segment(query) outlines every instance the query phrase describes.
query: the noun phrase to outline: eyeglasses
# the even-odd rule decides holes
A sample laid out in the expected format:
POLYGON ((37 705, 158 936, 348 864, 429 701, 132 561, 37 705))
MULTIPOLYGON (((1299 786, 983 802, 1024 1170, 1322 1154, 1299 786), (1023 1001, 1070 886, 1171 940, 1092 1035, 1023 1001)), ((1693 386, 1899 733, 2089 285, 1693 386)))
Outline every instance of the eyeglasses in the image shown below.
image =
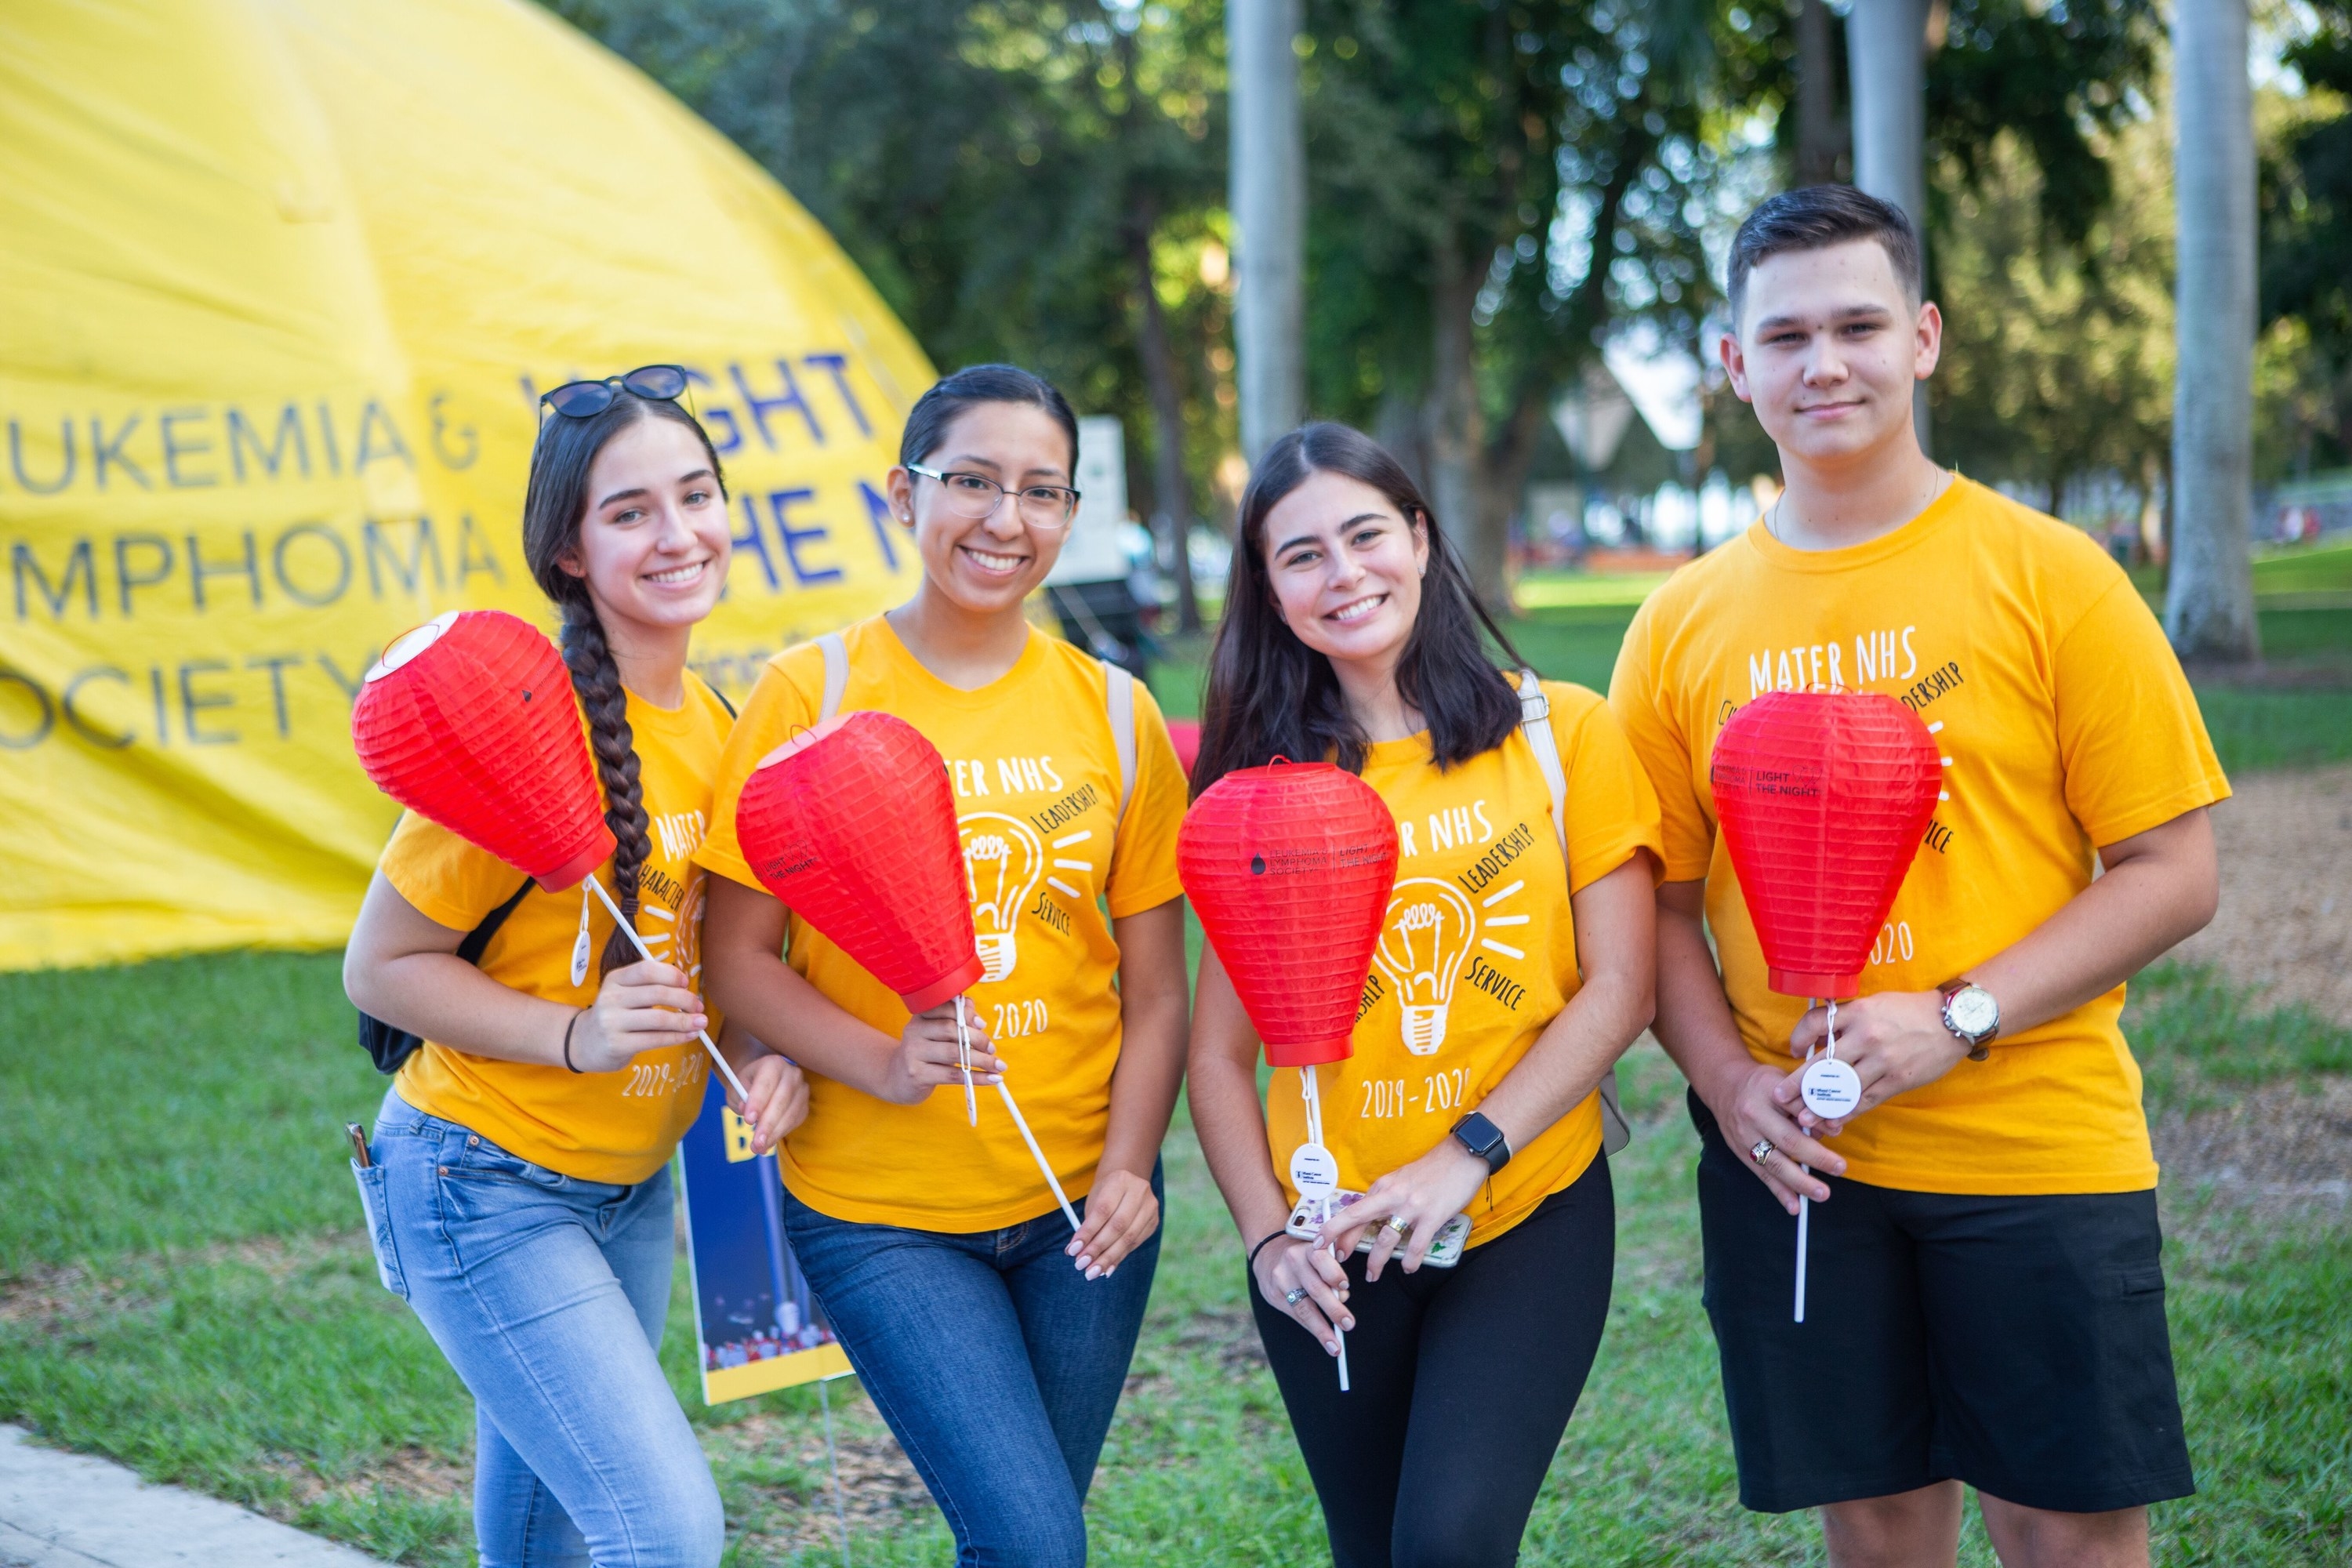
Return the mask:
POLYGON ((1057 486, 1029 486, 1014 491, 981 474, 966 471, 940 471, 908 463, 908 471, 940 482, 949 510, 967 520, 982 520, 993 514, 1007 495, 1016 496, 1018 514, 1025 525, 1044 531, 1057 531, 1067 526, 1082 497, 1077 489, 1057 486))
POLYGON ((618 376, 571 382, 545 393, 539 401, 562 416, 581 418, 592 416, 609 407, 623 390, 645 399, 661 401, 677 399, 688 383, 684 367, 674 364, 646 365, 618 376))

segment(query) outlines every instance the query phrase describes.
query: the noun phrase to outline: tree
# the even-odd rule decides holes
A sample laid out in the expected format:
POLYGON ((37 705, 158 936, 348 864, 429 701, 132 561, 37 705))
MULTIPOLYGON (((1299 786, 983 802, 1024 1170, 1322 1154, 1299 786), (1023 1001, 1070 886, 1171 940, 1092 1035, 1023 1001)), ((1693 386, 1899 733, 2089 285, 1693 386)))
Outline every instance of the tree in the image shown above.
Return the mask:
POLYGON ((2284 62, 2298 73, 2314 100, 2285 132, 2274 154, 2265 159, 2262 192, 2261 299, 2263 321, 2299 325, 2316 363, 2312 367, 2326 395, 2335 458, 2352 461, 2352 0, 2312 0, 2313 31, 2284 52, 2284 62))
POLYGON ((1073 0, 1004 0, 982 6, 937 0, 844 5, 828 0, 550 0, 558 11, 637 63, 753 155, 825 224, 939 364, 1011 359, 1045 373, 1087 411, 1112 413, 1150 436, 1149 511, 1174 559, 1181 620, 1199 626, 1184 543, 1204 455, 1191 432, 1229 423, 1201 365, 1223 310, 1195 267, 1189 275, 1165 253, 1204 244, 1221 216, 1223 65, 1216 16, 1193 8, 1073 0))
POLYGON ((2173 450, 2173 513, 2166 617, 2168 634, 2182 657, 2236 661, 2260 657, 2259 631, 2252 603, 2250 556, 2252 362, 2255 321, 2255 172, 2245 0, 2175 0, 2177 368, 2173 450))
POLYGON ((1308 395, 1312 407, 1374 427, 1423 472, 1434 508, 1456 530, 1476 590, 1493 605, 1505 602, 1506 530, 1556 392, 1592 357, 1612 322, 1651 314, 1687 341, 1710 295, 1699 233, 1715 162, 1706 95, 1723 15, 1703 0, 1555 5, 1503 0, 1392 6, 1364 0, 1326 0, 1308 8, 1309 54, 1303 72, 1310 165, 1308 395))

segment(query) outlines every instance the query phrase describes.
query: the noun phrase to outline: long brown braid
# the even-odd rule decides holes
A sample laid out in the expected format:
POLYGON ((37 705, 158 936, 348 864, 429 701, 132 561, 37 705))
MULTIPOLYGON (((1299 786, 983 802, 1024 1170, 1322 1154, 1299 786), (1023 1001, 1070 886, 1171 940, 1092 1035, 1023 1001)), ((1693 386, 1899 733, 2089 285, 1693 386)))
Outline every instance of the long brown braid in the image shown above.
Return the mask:
MULTIPOLYGON (((631 930, 638 917, 641 869, 650 852, 649 819, 644 806, 639 762, 626 714, 626 696, 601 621, 583 585, 576 598, 567 598, 562 604, 562 652, 589 728, 592 752, 606 801, 605 820, 617 843, 613 861, 613 892, 631 930)), ((616 926, 601 953, 600 975, 635 961, 635 952, 625 930, 616 926)))
MULTIPOLYGON (((643 418, 671 418, 686 425, 702 439, 715 478, 721 473, 717 455, 698 422, 676 403, 623 393, 605 410, 586 418, 547 417, 534 445, 523 515, 523 550, 536 583, 562 611, 561 648, 581 708, 588 721, 591 748, 606 804, 605 819, 617 842, 613 865, 614 898, 632 930, 638 914, 641 872, 652 847, 633 731, 626 716, 626 693, 585 579, 564 569, 563 562, 574 555, 589 503, 589 475, 595 456, 613 437, 643 418)), ((616 928, 602 952, 600 974, 634 961, 636 952, 625 930, 616 928)))

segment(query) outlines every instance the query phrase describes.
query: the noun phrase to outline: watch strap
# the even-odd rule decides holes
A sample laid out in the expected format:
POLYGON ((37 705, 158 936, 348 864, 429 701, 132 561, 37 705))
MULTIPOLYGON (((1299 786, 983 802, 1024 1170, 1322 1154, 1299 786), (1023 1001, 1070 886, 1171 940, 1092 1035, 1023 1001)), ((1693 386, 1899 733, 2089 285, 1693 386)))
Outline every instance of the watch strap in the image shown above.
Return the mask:
POLYGON ((1974 985, 1973 981, 1962 975, 1942 983, 1937 988, 1941 1004, 1940 1014, 1946 1028, 1967 1046, 1967 1059, 1981 1062, 1989 1058, 1990 1043, 2000 1034, 1998 1018, 1992 1030, 1980 1037, 1973 1037, 1958 1029, 1952 1022, 1949 1010, 1951 1000, 1958 993, 1974 985))
POLYGON ((1502 1131, 1482 1113, 1474 1111, 1458 1121, 1451 1130, 1451 1135, 1467 1150, 1486 1162, 1491 1174, 1499 1172, 1509 1162, 1513 1153, 1502 1131))

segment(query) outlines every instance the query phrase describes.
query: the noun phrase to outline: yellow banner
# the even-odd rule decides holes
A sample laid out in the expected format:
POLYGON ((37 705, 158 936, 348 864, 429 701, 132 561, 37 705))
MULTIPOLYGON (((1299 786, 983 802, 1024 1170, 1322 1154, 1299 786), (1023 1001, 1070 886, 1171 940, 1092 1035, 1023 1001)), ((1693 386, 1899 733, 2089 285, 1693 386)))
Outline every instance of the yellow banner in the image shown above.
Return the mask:
POLYGON ((879 493, 908 405, 931 378, 920 351, 823 229, 749 159, 632 68, 523 0, 126 0, 108 6, 11 5, 0 21, 0 968, 89 963, 235 944, 338 944, 396 812, 360 773, 347 737, 352 693, 388 638, 449 606, 498 605, 552 625, 520 553, 519 515, 539 392, 570 378, 678 362, 726 466, 737 538, 727 598, 696 639, 696 665, 733 700, 772 651, 906 596, 919 571, 879 493))

